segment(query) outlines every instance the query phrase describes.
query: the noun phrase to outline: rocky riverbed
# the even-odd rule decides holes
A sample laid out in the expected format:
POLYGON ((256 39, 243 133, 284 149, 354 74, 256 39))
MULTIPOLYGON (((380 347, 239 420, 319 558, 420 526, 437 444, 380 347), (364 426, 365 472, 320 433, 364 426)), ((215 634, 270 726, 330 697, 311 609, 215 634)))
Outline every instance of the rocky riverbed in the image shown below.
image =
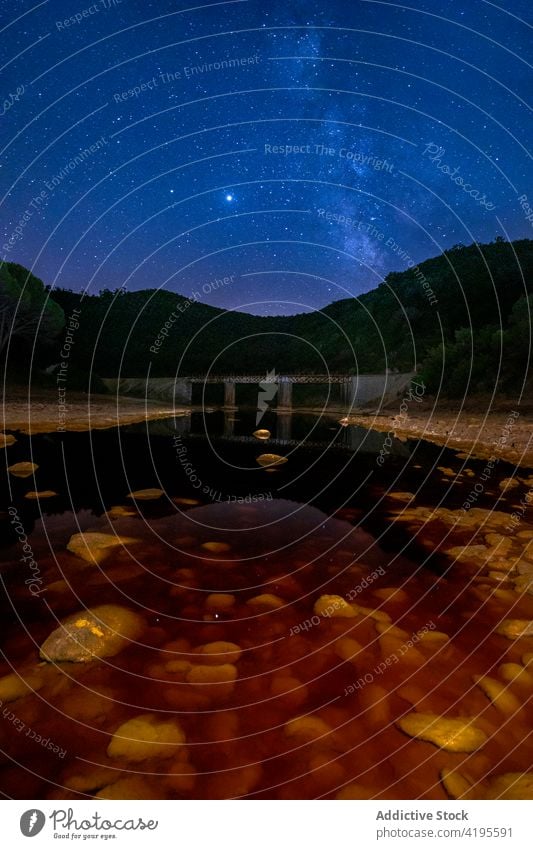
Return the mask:
POLYGON ((494 456, 520 466, 533 467, 533 409, 528 406, 500 402, 497 408, 490 409, 481 402, 475 405, 462 406, 459 401, 456 405, 444 404, 438 406, 418 403, 402 404, 400 399, 396 405, 391 405, 389 409, 376 414, 366 413, 349 415, 344 421, 382 432, 390 433, 400 439, 423 439, 463 453, 467 456, 489 459, 494 456))

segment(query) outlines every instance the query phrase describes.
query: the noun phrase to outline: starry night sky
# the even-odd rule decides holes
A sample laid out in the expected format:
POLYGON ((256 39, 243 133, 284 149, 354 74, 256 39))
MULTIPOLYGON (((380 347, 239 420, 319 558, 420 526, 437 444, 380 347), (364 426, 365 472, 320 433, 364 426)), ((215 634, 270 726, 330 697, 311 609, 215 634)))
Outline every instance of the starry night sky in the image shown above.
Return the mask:
POLYGON ((2 203, 2 258, 24 264, 47 283, 75 289, 163 287, 187 296, 207 283, 205 303, 262 314, 299 312, 374 288, 389 271, 403 269, 458 243, 531 236, 532 230, 518 199, 527 192, 528 97, 531 0, 445 2, 414 0, 412 7, 374 0, 235 0, 199 5, 163 0, 46 0, 1 0, 3 85, 1 179, 2 203))

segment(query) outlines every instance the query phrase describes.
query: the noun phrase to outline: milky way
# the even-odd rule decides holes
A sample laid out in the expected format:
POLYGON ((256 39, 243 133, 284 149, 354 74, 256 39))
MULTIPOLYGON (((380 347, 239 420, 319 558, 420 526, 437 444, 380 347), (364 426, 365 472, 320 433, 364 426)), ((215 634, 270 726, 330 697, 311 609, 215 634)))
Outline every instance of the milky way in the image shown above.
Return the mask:
POLYGON ((168 0, 100 0, 96 3, 1 1, 4 75, 2 117, 4 131, 0 173, 3 209, 2 258, 22 263, 49 284, 78 289, 163 287, 187 296, 207 282, 210 304, 262 314, 299 312, 372 289, 392 270, 401 270, 458 243, 529 236, 527 170, 528 0, 508 0, 503 7, 481 0, 453 4, 419 0, 412 7, 370 0, 286 1, 234 0, 191 7, 168 0), (214 282, 233 276, 232 286, 217 286, 214 282))

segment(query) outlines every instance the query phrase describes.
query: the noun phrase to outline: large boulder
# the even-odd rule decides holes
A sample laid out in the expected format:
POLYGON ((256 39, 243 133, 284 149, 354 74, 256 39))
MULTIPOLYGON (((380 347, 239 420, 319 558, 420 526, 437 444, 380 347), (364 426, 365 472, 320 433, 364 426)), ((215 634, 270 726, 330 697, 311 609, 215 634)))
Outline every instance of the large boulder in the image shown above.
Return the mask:
POLYGON ((68 542, 67 549, 79 557, 88 562, 98 564, 110 554, 113 548, 123 546, 137 542, 137 539, 129 537, 122 537, 117 534, 109 534, 97 532, 86 532, 73 535, 68 542))
POLYGON ((44 660, 55 662, 88 662, 95 659, 116 655, 131 642, 138 640, 144 628, 144 621, 140 616, 126 608, 115 605, 102 605, 91 609, 81 611, 65 619, 58 628, 53 631, 41 646, 40 655, 44 660))

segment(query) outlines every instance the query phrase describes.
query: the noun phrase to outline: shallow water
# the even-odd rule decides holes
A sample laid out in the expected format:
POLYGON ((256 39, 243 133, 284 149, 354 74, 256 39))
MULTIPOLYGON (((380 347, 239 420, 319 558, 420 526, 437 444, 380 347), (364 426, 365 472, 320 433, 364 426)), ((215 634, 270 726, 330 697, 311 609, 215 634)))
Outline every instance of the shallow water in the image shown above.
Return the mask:
POLYGON ((509 683, 510 663, 524 665, 533 649, 533 637, 508 638, 494 631, 503 620, 533 620, 527 565, 533 529, 526 514, 509 530, 510 515, 532 486, 525 469, 511 488, 500 485, 514 470, 499 461, 477 492, 486 461, 464 460, 452 452, 424 442, 385 441, 387 435, 339 425, 333 417, 265 415, 259 426, 272 431, 273 440, 255 440, 255 413, 239 409, 230 415, 218 411, 106 431, 20 437, 8 450, 9 463, 30 460, 39 465, 34 478, 6 477, 11 500, 1 506, 4 535, 2 616, 3 676, 14 668, 34 690, 2 705, 0 791, 14 798, 213 798, 249 795, 255 798, 447 798, 440 772, 450 768, 468 776, 474 798, 485 796, 495 775, 529 771, 532 758, 529 672, 509 683), (103 604, 124 606, 142 616, 142 634, 117 654, 87 663, 41 663, 38 647, 67 615, 103 604), (487 738, 475 752, 453 752, 404 734, 397 722, 413 711, 449 717, 470 717, 487 738), (187 742, 166 754, 155 745, 146 758, 110 757, 107 750, 113 735, 125 721, 144 714, 180 725, 187 742), (217 663, 199 658, 198 647, 217 641, 232 642, 243 651, 225 663, 218 683, 199 683, 190 668, 217 663), (96 564, 67 549, 70 538, 81 531, 118 535, 134 541, 114 547, 96 564), (478 674, 496 679, 513 698, 492 701, 473 679, 478 674), (288 457, 286 464, 262 468, 256 461, 263 452, 288 457), (128 492, 158 487, 164 493, 155 500, 128 499, 128 492), (316 602, 327 594, 354 605, 350 618, 339 617, 340 601, 316 602), (21 525, 27 535, 35 567, 22 560, 21 525), (23 497, 32 489, 57 491, 57 496, 35 501, 23 497), (474 490, 477 496, 467 512, 460 507, 474 490), (449 636, 432 641, 435 630, 449 636))

